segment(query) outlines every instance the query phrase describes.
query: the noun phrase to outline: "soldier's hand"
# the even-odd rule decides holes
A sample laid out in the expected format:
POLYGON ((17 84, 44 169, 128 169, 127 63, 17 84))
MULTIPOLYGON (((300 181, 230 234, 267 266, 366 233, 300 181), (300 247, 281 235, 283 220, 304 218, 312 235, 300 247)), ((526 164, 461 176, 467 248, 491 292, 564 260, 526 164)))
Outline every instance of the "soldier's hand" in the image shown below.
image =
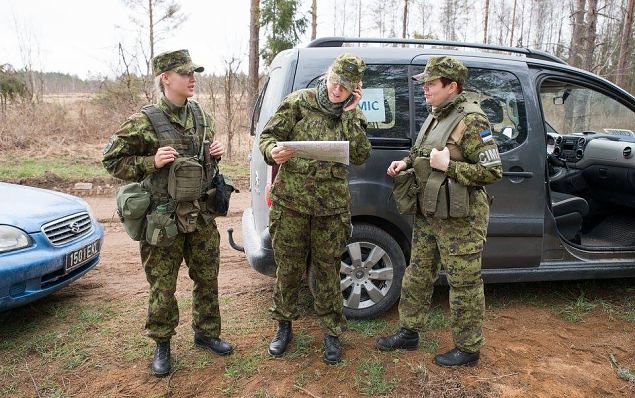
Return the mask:
POLYGON ((280 165, 281 164, 285 162, 290 158, 292 157, 295 152, 293 149, 284 147, 285 146, 277 146, 272 149, 271 154, 272 157, 275 162, 280 165))
POLYGON ((362 97, 363 93, 362 94, 361 81, 360 84, 352 93, 353 99, 350 104, 343 108, 343 112, 344 111, 354 110, 356 108, 362 97))
POLYGON ((218 158, 222 156, 225 152, 225 150, 222 144, 218 141, 213 141, 210 146, 209 148, 209 152, 212 157, 218 158))
POLYGON ((438 151, 436 148, 433 148, 430 154, 430 166, 435 169, 445 172, 448 168, 450 160, 450 155, 449 150, 446 146, 442 151, 438 151))
POLYGON ((390 165, 387 170, 387 174, 392 177, 393 177, 401 171, 406 170, 407 166, 406 162, 402 161, 393 161, 390 165))
POLYGON ((175 160, 178 155, 178 153, 174 148, 169 146, 165 146, 158 149, 155 155, 154 160, 154 164, 155 168, 159 169, 171 162, 175 160))

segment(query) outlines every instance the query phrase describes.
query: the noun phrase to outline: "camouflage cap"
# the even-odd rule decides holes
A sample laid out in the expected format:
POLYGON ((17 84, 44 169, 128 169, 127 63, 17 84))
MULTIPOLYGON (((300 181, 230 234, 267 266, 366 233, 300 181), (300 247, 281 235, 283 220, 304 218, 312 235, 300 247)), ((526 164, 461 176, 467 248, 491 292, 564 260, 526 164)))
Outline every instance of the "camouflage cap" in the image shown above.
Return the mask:
POLYGON ((346 88, 348 91, 352 92, 362 79, 366 66, 363 60, 359 57, 349 53, 345 53, 337 57, 330 68, 330 72, 328 79, 331 83, 339 84, 346 88))
POLYGON ((152 62, 154 75, 157 76, 164 72, 173 70, 178 73, 204 72, 204 67, 192 63, 188 50, 183 49, 181 50, 173 51, 161 53, 153 58, 152 62))
POLYGON ((412 76, 412 79, 423 82, 427 82, 444 77, 445 77, 458 82, 463 83, 467 80, 468 74, 468 70, 462 62, 452 57, 446 56, 436 56, 429 59, 423 72, 419 74, 412 76))

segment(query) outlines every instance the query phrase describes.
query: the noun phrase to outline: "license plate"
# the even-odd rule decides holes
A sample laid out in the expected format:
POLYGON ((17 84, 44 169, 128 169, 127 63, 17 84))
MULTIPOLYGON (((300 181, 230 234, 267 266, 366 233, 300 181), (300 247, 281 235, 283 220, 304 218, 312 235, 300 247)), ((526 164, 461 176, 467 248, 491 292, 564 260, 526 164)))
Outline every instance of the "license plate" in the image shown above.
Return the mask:
POLYGON ((89 261, 95 257, 99 254, 99 239, 81 248, 70 253, 66 254, 65 263, 65 268, 66 274, 89 261))

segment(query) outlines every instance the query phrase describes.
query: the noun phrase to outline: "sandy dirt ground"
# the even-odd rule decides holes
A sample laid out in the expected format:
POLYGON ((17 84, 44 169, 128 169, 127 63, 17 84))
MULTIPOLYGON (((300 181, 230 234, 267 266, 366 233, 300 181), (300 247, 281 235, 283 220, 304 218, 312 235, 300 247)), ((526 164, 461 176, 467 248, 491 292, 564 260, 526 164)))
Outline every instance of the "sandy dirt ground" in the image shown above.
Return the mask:
POLYGON ((191 330, 191 284, 184 265, 179 276, 177 294, 182 317, 173 342, 174 371, 168 378, 156 379, 147 369, 154 348, 143 332, 148 286, 138 257, 138 245, 127 237, 114 213, 114 198, 107 196, 85 198, 107 230, 100 264, 83 278, 45 299, 31 305, 0 314, 0 395, 14 397, 243 397, 353 397, 357 396, 432 397, 635 397, 635 385, 619 378, 608 357, 613 354, 620 367, 635 367, 635 292, 630 281, 569 282, 487 286, 486 293, 488 304, 485 325, 486 342, 480 364, 476 368, 454 369, 439 368, 432 363, 434 353, 453 348, 448 323, 447 288, 439 287, 434 297, 435 322, 423 337, 419 351, 384 353, 374 350, 374 339, 397 328, 398 315, 395 307, 379 320, 351 322, 351 330, 344 335, 345 363, 331 367, 322 362, 322 335, 312 309, 310 293, 304 292, 300 299, 305 316, 294 324, 295 339, 287 355, 280 359, 269 358, 265 350, 275 328, 267 315, 274 280, 251 269, 242 253, 230 248, 225 230, 234 227, 236 240, 241 243, 240 224, 242 210, 250 205, 249 192, 233 195, 229 216, 216 221, 222 236, 219 287, 224 337, 237 347, 231 357, 218 357, 193 346, 191 330))

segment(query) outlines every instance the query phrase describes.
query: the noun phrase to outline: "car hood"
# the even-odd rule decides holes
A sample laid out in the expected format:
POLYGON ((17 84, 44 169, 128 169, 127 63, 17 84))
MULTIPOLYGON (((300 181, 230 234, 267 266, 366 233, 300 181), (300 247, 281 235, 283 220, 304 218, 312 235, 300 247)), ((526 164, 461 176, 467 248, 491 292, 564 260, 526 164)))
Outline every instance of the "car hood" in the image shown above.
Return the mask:
POLYGON ((28 233, 36 232, 40 231, 42 225, 68 215, 88 210, 82 200, 74 196, 54 191, 13 184, 4 183, 0 183, 0 224, 11 225, 19 228, 28 233))

